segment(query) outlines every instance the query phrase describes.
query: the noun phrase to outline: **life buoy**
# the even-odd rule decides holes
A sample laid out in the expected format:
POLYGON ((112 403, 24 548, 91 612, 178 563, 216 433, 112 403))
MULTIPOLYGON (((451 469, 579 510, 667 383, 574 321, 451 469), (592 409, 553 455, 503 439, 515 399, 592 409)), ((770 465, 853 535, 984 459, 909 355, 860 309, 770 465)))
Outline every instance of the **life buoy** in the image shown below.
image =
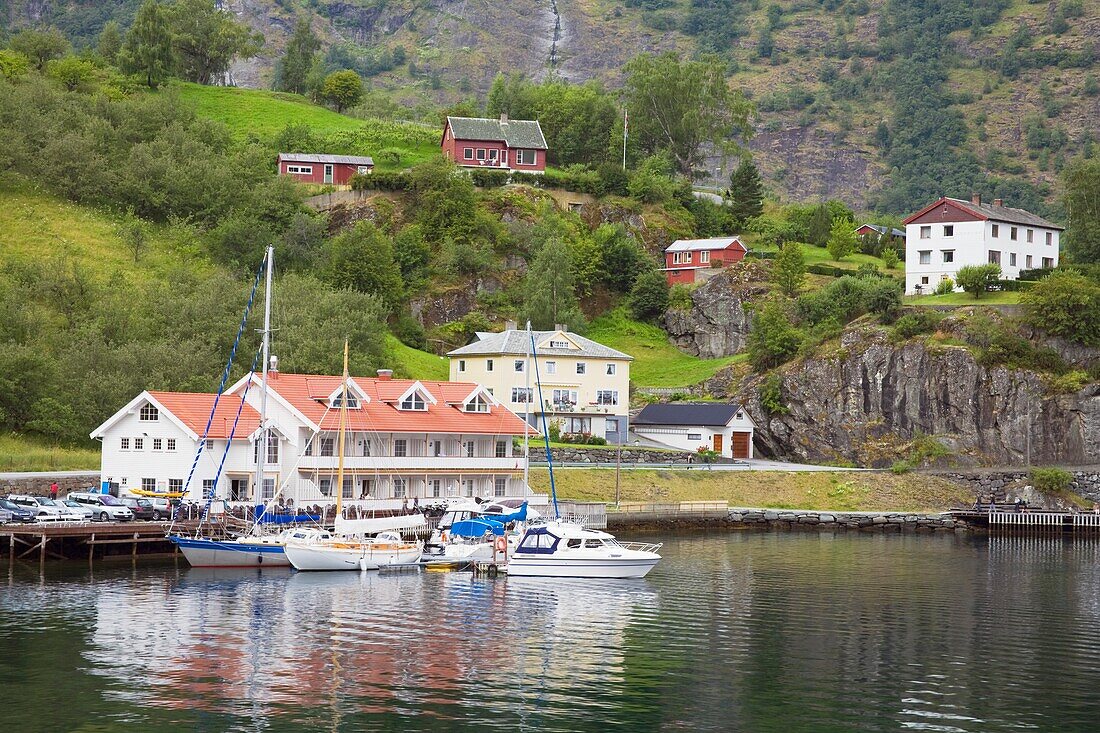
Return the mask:
POLYGON ((506 552, 507 548, 507 542, 506 537, 500 536, 495 539, 495 550, 502 553, 506 552))

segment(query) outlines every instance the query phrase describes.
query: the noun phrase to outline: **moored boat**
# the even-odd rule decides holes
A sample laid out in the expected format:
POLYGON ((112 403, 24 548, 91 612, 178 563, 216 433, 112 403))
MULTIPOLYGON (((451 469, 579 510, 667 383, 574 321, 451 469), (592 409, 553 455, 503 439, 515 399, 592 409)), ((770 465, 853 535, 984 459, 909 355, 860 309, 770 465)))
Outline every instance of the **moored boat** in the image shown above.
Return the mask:
POLYGON ((179 549, 191 566, 204 568, 221 567, 286 567, 290 565, 283 547, 283 535, 273 536, 244 537, 222 540, 172 535, 168 537, 179 549))
POLYGON ((557 521, 529 528, 514 550, 507 567, 510 576, 603 578, 643 578, 660 560, 660 544, 621 542, 609 533, 584 528, 576 523, 557 521))
POLYGON ((422 544, 418 542, 406 542, 395 532, 383 532, 372 538, 357 539, 339 537, 325 530, 303 529, 291 532, 283 549, 290 564, 296 569, 302 571, 375 570, 388 566, 415 563, 421 558, 422 544))

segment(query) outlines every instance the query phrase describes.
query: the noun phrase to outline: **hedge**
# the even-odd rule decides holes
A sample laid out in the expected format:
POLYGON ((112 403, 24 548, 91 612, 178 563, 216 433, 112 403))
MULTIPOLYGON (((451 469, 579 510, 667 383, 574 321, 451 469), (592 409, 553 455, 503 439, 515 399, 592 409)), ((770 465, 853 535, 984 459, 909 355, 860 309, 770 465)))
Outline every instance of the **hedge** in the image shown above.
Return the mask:
POLYGON ((350 180, 350 185, 353 190, 408 191, 410 184, 407 174, 401 172, 373 172, 368 174, 354 174, 350 180))
POLYGON ((1021 280, 999 280, 991 289, 1006 292, 1015 292, 1028 290, 1036 284, 1035 281, 1021 280))
POLYGON ((470 176, 475 186, 486 188, 492 188, 504 186, 508 181, 508 172, 503 170, 489 169, 471 169, 470 176))

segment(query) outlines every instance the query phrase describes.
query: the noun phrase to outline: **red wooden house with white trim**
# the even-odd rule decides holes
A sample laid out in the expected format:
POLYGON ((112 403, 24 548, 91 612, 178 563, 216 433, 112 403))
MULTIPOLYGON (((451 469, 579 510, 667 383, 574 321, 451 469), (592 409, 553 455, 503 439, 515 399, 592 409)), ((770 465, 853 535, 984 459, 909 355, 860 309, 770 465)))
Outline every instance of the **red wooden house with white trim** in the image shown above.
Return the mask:
POLYGON ((743 260, 748 250, 738 236, 690 240, 677 240, 665 250, 665 271, 669 285, 692 283, 701 277, 700 271, 732 264, 743 260))
POLYGON ((302 182, 343 186, 349 185, 351 177, 356 174, 367 174, 373 170, 374 165, 371 157, 298 153, 280 153, 278 157, 279 175, 291 176, 302 182))
POLYGON ((492 168, 519 172, 540 173, 545 171, 548 147, 538 120, 509 120, 508 115, 502 114, 500 119, 480 118, 447 117, 441 141, 441 148, 444 156, 461 166, 472 168, 492 168))

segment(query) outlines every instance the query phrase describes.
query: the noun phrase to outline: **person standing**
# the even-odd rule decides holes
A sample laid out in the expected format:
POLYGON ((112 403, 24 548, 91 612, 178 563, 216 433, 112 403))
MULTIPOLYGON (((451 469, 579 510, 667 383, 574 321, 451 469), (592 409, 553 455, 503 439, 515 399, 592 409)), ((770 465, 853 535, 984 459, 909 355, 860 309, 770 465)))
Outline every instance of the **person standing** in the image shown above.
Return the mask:
POLYGON ((59 490, 59 486, 56 481, 51 483, 49 491, 51 500, 55 500, 58 498, 59 490))

